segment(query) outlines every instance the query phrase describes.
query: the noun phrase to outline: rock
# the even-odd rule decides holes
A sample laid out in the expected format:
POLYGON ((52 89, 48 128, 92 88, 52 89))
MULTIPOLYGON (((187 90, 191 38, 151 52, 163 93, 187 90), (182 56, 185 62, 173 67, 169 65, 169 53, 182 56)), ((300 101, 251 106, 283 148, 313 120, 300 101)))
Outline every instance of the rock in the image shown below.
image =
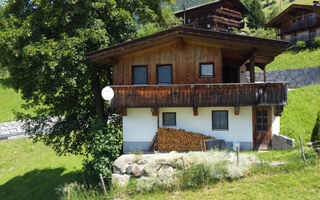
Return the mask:
POLYGON ((140 165, 145 165, 147 162, 147 160, 143 159, 144 160, 140 160, 136 163, 140 165))
POLYGON ((132 166, 131 174, 132 174, 137 177, 139 177, 145 174, 144 168, 142 166, 135 164, 132 166))
POLYGON ((270 165, 268 166, 273 167, 278 167, 284 165, 288 164, 286 163, 288 162, 275 161, 268 164, 270 165))
POLYGON ((165 165, 161 167, 158 171, 158 176, 172 176, 174 174, 174 170, 173 167, 169 166, 170 165, 165 165))
POLYGON ((124 186, 128 185, 129 179, 130 181, 130 177, 129 175, 113 174, 112 175, 112 184, 115 185, 124 186))
POLYGON ((133 155, 123 155, 119 157, 114 163, 114 173, 125 174, 126 172, 127 167, 131 164, 133 163, 134 157, 133 155))

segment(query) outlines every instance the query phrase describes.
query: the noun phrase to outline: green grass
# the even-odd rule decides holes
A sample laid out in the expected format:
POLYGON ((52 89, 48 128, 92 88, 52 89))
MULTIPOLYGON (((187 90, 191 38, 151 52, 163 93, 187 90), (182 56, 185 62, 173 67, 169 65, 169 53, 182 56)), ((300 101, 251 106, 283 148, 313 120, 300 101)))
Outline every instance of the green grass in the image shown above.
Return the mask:
POLYGON ((34 143, 29 139, 18 139, 12 140, 0 141, 0 199, 7 200, 19 199, 30 200, 40 199, 53 200, 58 198, 56 188, 61 185, 79 180, 82 175, 81 167, 82 169, 82 156, 65 156, 59 157, 53 150, 41 143, 34 143))
POLYGON ((6 80, 7 79, 0 79, 0 123, 12 121, 16 121, 16 118, 13 111, 14 110, 18 112, 26 112, 21 107, 21 106, 24 102, 21 97, 21 94, 12 89, 6 80))
POLYGON ((304 141, 310 141, 312 131, 316 121, 317 114, 320 110, 320 85, 316 85, 314 86, 310 86, 297 89, 288 92, 289 104, 285 108, 281 118, 281 134, 295 139, 297 143, 299 135, 301 135, 304 141))
POLYGON ((277 0, 278 3, 274 5, 268 7, 264 9, 263 9, 266 14, 268 14, 271 10, 273 6, 277 6, 279 7, 281 6, 281 10, 284 10, 290 6, 290 5, 295 4, 300 4, 313 5, 313 0, 296 0, 293 2, 288 1, 290 0, 281 0, 277 0), (281 5, 280 2, 280 1, 281 1, 281 5))
POLYGON ((281 54, 275 58, 275 60, 266 66, 268 71, 273 70, 291 69, 309 67, 313 67, 320 66, 320 49, 315 49, 317 50, 306 50, 298 52, 293 51, 289 51, 281 54))

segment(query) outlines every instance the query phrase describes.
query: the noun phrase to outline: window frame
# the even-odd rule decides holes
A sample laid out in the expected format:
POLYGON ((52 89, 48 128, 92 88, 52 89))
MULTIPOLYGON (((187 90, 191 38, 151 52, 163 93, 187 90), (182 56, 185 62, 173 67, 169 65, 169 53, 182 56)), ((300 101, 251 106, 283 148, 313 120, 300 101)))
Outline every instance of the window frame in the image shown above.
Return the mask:
POLYGON ((215 63, 213 62, 209 62, 211 63, 199 63, 199 72, 200 78, 211 78, 215 77, 215 63), (212 65, 212 72, 213 74, 209 76, 207 75, 202 75, 202 65, 212 65))
POLYGON ((175 122, 177 121, 176 116, 177 118, 176 112, 163 112, 162 115, 162 126, 165 127, 175 127, 177 123, 175 122), (166 114, 174 114, 175 118, 174 117, 175 121, 174 119, 174 125, 170 124, 170 125, 165 124, 165 119, 164 121, 165 115, 166 114))
POLYGON ((256 116, 256 123, 255 121, 256 125, 255 126, 256 132, 268 132, 269 130, 269 124, 271 119, 269 119, 269 111, 265 109, 261 108, 262 109, 257 109, 255 114, 256 116), (258 121, 258 117, 259 119, 258 112, 259 111, 261 112, 266 111, 267 113, 265 117, 262 113, 261 120, 262 120, 259 124, 258 121), (259 130, 258 127, 259 126, 263 127, 265 125, 267 126, 267 129, 265 130, 259 130), (264 118, 268 119, 267 120, 267 122, 265 123, 263 121, 264 118))
POLYGON ((148 79, 148 65, 133 65, 132 68, 132 85, 148 85, 149 80, 148 79), (134 74, 134 68, 138 68, 136 67, 145 67, 146 69, 146 83, 137 83, 139 84, 135 83, 134 74))
POLYGON ((227 110, 213 110, 212 113, 212 130, 215 131, 229 131, 229 111, 227 110), (214 125, 214 112, 226 112, 227 114, 227 126, 226 130, 225 128, 222 128, 218 129, 220 128, 215 128, 214 125))
POLYGON ((157 81, 157 85, 168 85, 173 84, 173 68, 172 64, 157 64, 156 67, 156 73, 157 81), (171 68, 171 83, 159 83, 159 76, 158 78, 159 72, 159 67, 163 67, 165 66, 170 66, 171 68))

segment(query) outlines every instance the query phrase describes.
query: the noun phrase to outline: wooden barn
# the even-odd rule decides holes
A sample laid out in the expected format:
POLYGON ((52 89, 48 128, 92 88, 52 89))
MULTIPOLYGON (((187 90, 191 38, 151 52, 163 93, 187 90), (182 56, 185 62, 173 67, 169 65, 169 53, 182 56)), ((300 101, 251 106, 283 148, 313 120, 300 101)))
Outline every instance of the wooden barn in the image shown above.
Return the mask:
POLYGON ((186 8, 183 10, 175 13, 175 16, 183 19, 183 25, 187 26, 218 31, 231 32, 235 30, 239 31, 244 28, 244 24, 243 20, 245 15, 249 12, 248 8, 239 0, 216 0, 211 2, 190 8, 186 8))
POLYGON ((319 2, 315 1, 313 5, 307 5, 293 4, 265 25, 266 27, 278 29, 281 39, 285 40, 291 43, 295 43, 298 41, 313 41, 315 38, 320 36, 320 6, 319 2))
POLYGON ((112 67, 114 97, 109 103, 109 107, 118 109, 123 118, 123 143, 125 152, 136 150, 148 150, 151 142, 160 128, 167 128, 182 129, 203 134, 224 141, 230 147, 237 143, 241 145, 241 149, 257 149, 262 147, 267 148, 272 145, 272 134, 278 134, 280 130, 280 117, 284 107, 287 103, 287 83, 281 82, 255 82, 255 65, 265 72, 265 66, 273 60, 275 56, 286 50, 288 42, 258 38, 229 33, 189 27, 179 26, 165 31, 89 53, 86 57, 93 62, 112 67), (251 74, 247 77, 247 72, 251 74))

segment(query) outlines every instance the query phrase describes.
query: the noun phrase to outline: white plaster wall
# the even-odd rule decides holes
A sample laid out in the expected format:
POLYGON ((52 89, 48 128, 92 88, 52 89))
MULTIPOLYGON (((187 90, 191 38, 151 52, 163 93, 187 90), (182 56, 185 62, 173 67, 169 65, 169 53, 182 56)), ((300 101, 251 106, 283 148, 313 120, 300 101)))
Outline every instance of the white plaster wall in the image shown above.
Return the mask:
POLYGON ((151 108, 131 108, 127 109, 127 114, 128 115, 123 117, 123 138, 124 142, 148 142, 152 141, 153 138, 157 131, 158 126, 157 117, 153 116, 152 117, 151 108))
POLYGON ((272 114, 271 112, 272 116, 272 134, 279 134, 280 132, 280 118, 281 117, 277 116, 274 115, 275 109, 276 108, 272 107, 272 114))
POLYGON ((162 124, 162 112, 176 112, 176 126, 172 127, 167 127, 169 128, 184 129, 188 131, 196 132, 215 137, 215 138, 224 140, 227 142, 252 142, 252 107, 240 107, 240 115, 234 115, 234 107, 214 107, 198 108, 198 116, 193 116, 193 108, 187 108, 160 108, 159 113, 159 117, 160 127, 164 127, 162 124), (212 110, 228 110, 229 124, 229 130, 223 131, 212 130, 212 110))
POLYGON ((297 33, 297 37, 296 35, 297 40, 300 40, 298 41, 302 40, 301 41, 306 40, 310 39, 309 38, 309 30, 306 31, 297 33))
POLYGON ((240 67, 240 83, 246 83, 247 81, 246 66, 244 65, 240 67))

